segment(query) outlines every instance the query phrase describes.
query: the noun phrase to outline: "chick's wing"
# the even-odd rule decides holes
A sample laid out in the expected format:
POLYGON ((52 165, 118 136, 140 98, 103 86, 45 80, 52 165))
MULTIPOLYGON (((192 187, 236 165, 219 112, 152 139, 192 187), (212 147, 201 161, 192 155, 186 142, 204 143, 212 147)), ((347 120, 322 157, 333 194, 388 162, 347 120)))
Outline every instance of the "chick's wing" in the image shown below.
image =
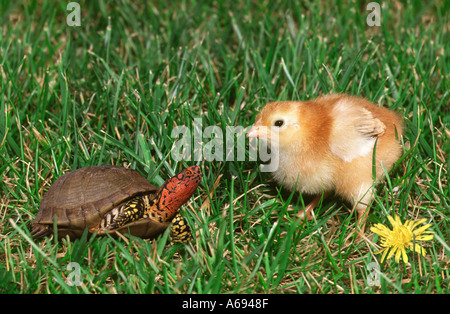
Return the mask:
POLYGON ((355 158, 366 155, 371 153, 377 136, 381 136, 384 132, 386 128, 384 124, 378 119, 373 116, 372 112, 354 102, 350 102, 345 100, 340 100, 334 107, 332 111, 333 121, 333 125, 331 129, 330 139, 329 143, 331 151, 340 158, 347 162, 351 161, 355 158))

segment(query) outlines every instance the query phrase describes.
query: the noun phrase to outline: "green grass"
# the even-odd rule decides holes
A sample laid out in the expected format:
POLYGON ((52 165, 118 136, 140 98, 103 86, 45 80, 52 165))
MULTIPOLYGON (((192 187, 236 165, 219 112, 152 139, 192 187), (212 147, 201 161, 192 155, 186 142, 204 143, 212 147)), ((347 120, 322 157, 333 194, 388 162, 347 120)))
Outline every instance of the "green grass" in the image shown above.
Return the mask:
MULTIPOLYGON (((323 1, 247 1, 243 3, 182 1, 176 4, 161 0, 147 6, 138 1, 81 1, 81 27, 71 27, 66 24, 66 1, 3 1, 0 13, 2 28, 0 62, 0 293, 449 293, 450 200, 448 182, 450 102, 449 11, 448 1, 392 1, 383 9, 381 27, 369 27, 366 23, 367 12, 363 2, 336 1, 334 7, 323 1), (404 155, 391 172, 388 180, 380 185, 369 218, 369 226, 378 222, 388 224, 387 215, 396 213, 404 219, 424 217, 433 224, 436 239, 426 244, 428 253, 425 258, 410 254, 410 265, 390 260, 382 264, 380 286, 369 286, 372 271, 367 266, 380 258, 370 240, 347 245, 346 240, 356 223, 348 205, 335 199, 327 199, 316 211, 316 220, 301 228, 293 219, 295 213, 307 199, 281 190, 272 183, 268 174, 259 172, 258 163, 249 161, 173 161, 171 152, 175 139, 170 135, 175 126, 193 126, 193 118, 202 118, 203 127, 215 125, 225 130, 227 126, 249 126, 260 108, 268 101, 312 98, 331 92, 343 92, 362 96, 403 113, 407 126, 404 155), (203 182, 189 204, 181 210, 195 231, 194 240, 188 245, 171 245, 167 233, 157 240, 96 238, 57 242, 52 239, 34 240, 30 237, 30 222, 36 215, 42 195, 60 175, 76 168, 102 164, 122 165, 137 169, 155 184, 160 184, 180 169, 192 164, 200 164, 204 174, 203 182), (81 286, 69 286, 66 280, 72 273, 67 268, 72 261, 80 264, 81 286)), ((367 228, 366 236, 376 244, 377 239, 367 228)))

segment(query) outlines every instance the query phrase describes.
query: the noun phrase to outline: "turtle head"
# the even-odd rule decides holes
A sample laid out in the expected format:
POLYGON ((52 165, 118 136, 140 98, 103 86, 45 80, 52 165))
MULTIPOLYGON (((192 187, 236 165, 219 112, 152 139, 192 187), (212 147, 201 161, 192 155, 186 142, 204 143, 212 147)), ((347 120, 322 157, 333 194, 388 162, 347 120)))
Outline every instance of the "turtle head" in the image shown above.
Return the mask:
POLYGON ((192 166, 185 169, 173 177, 167 180, 161 187, 155 203, 156 215, 162 221, 170 221, 177 213, 180 207, 189 200, 196 190, 200 183, 202 178, 202 172, 198 166, 192 166))

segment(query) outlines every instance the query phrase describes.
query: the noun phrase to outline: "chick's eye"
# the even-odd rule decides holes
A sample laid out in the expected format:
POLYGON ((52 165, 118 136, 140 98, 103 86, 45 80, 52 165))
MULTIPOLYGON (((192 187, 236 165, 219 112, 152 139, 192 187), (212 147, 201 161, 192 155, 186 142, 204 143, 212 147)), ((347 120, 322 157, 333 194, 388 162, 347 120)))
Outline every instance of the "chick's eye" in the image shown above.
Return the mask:
POLYGON ((283 120, 277 120, 274 122, 274 126, 279 127, 283 126, 284 122, 283 120))

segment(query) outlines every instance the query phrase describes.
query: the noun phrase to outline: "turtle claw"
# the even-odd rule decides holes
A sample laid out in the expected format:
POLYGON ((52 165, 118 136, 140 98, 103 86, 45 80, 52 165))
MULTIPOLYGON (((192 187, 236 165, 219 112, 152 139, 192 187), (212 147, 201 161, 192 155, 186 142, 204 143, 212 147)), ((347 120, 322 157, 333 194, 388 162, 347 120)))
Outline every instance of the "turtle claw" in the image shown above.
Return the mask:
POLYGON ((34 225, 31 231, 31 236, 35 238, 38 238, 46 236, 51 234, 51 233, 48 227, 40 224, 34 224, 34 225))

